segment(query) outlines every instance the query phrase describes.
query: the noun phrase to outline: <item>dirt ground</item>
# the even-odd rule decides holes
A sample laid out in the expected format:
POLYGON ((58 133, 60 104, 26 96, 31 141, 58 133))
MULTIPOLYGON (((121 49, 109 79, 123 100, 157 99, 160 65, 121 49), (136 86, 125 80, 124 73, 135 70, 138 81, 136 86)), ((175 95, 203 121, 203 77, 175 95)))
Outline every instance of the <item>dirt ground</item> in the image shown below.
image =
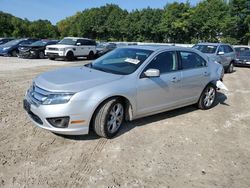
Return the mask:
POLYGON ((74 66, 86 63, 86 61, 69 62, 42 60, 21 60, 17 58, 8 58, 0 57, 0 187, 42 187, 108 187, 112 188, 121 187, 212 187, 239 188, 250 187, 250 84, 249 80, 250 68, 237 68, 233 74, 225 74, 224 84, 229 88, 228 92, 219 92, 215 107, 207 111, 199 110, 191 106, 126 123, 118 136, 110 140, 99 138, 93 133, 83 136, 59 136, 34 126, 29 120, 22 107, 22 100, 25 92, 31 84, 33 78, 42 72, 65 66, 74 66))

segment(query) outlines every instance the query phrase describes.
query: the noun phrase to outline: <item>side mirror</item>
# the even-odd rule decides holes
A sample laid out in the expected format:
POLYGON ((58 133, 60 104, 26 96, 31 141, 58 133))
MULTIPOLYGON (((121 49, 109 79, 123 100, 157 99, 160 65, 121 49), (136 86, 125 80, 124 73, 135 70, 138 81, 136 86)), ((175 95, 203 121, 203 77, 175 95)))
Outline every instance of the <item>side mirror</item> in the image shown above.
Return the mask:
POLYGON ((160 75, 160 71, 157 69, 148 69, 148 70, 144 72, 144 76, 147 77, 159 77, 160 75))
POLYGON ((219 53, 218 51, 218 55, 224 55, 224 52, 220 51, 219 53))
POLYGON ((81 43, 76 43, 77 46, 81 46, 81 43))

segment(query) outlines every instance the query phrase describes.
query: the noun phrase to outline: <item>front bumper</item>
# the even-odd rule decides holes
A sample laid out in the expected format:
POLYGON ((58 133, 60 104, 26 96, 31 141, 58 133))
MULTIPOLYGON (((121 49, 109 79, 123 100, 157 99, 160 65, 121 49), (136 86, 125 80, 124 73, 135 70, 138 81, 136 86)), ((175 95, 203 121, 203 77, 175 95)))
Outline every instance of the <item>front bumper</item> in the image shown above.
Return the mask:
POLYGON ((53 51, 45 50, 45 55, 52 58, 56 58, 65 57, 64 51, 53 51))
POLYGON ((30 52, 32 51, 27 51, 25 52, 19 51, 18 57, 23 58, 37 58, 38 55, 37 51, 34 51, 30 52))
POLYGON ((241 66, 250 67, 250 59, 249 61, 243 60, 245 61, 241 60, 236 60, 234 63, 235 66, 241 66))
POLYGON ((0 56, 9 56, 9 52, 7 51, 0 51, 0 56))
POLYGON ((81 135, 88 134, 89 130, 89 127, 91 116, 92 115, 88 109, 83 107, 82 103, 71 101, 65 104, 53 105, 37 105, 32 102, 30 98, 26 95, 24 101, 25 99, 28 103, 30 107, 24 106, 24 108, 32 122, 38 127, 48 130, 55 133, 66 135, 81 135), (47 118, 53 118, 62 117, 65 116, 69 116, 70 118, 69 123, 67 128, 57 128, 52 126, 47 120, 47 118), (80 123, 74 123, 72 122, 77 121, 79 120, 85 120, 80 123))

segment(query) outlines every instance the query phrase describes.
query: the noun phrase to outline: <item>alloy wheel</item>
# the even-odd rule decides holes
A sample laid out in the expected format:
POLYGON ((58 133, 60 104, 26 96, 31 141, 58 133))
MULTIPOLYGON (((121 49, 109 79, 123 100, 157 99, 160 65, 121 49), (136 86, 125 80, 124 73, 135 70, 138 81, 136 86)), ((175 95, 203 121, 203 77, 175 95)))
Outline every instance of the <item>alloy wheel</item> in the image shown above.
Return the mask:
POLYGON ((107 128, 109 133, 113 133, 117 131, 120 127, 123 121, 124 115, 124 109, 122 104, 118 103, 114 105, 111 110, 108 116, 107 124, 107 128))
POLYGON ((215 94, 216 92, 214 88, 212 87, 208 87, 205 92, 204 104, 206 107, 210 107, 213 103, 215 99, 215 94))

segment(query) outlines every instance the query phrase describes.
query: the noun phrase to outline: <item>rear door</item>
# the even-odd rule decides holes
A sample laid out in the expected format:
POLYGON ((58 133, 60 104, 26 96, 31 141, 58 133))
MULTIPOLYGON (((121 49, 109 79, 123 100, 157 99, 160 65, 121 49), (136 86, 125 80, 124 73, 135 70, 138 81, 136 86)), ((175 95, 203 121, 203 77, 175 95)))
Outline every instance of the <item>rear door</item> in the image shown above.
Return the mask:
POLYGON ((209 82, 210 78, 209 80, 210 73, 208 69, 206 60, 204 60, 201 56, 194 52, 188 51, 179 51, 178 53, 181 64, 181 70, 182 68, 181 75, 180 86, 181 90, 179 94, 183 104, 196 102, 199 98, 201 93, 205 87, 209 82))

